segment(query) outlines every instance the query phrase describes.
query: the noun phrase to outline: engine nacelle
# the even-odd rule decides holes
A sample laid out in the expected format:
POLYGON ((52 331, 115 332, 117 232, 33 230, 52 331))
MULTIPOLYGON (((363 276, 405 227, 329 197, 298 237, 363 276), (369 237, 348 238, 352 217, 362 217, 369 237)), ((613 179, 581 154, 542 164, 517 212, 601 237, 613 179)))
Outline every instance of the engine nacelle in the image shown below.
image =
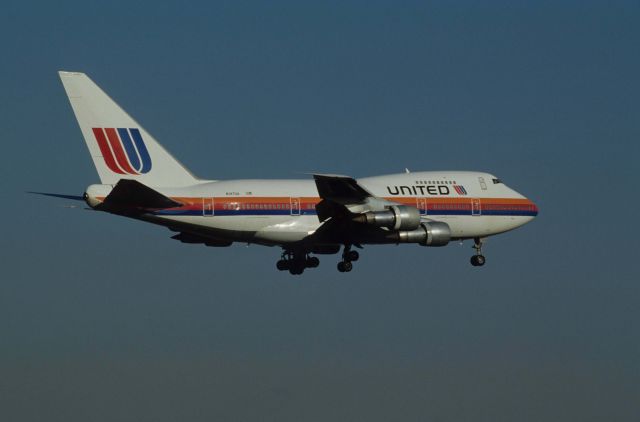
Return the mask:
POLYGON ((396 205, 390 207, 385 211, 369 211, 358 215, 352 220, 356 222, 373 225, 379 227, 385 227, 394 230, 416 230, 420 225, 420 214, 418 208, 402 205, 394 206, 396 205))
POLYGON ((427 236, 424 242, 419 242, 423 246, 445 246, 450 242, 451 238, 451 230, 448 224, 443 222, 428 222, 422 224, 427 234, 427 236))
POLYGON ((420 224, 417 229, 408 231, 400 231, 394 234, 398 243, 418 243, 422 246, 444 246, 448 244, 451 238, 451 231, 448 224, 441 222, 428 222, 420 224))

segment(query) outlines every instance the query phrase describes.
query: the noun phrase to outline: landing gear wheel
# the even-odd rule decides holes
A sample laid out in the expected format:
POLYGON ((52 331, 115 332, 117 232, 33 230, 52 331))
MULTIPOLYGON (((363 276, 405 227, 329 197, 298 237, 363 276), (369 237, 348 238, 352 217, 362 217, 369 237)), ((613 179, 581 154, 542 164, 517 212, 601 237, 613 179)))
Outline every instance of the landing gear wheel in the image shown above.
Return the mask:
POLYGON ((283 271, 288 270, 289 268, 289 261, 287 260, 282 259, 278 261, 277 262, 276 266, 278 270, 283 271))
POLYGON ((337 268, 339 272, 349 272, 352 270, 353 266, 351 262, 347 261, 341 261, 337 264, 337 268))
POLYGON ((315 268, 319 266, 320 262, 318 258, 309 255, 309 252, 302 249, 284 249, 280 259, 276 263, 277 269, 281 271, 288 271, 293 275, 298 275, 303 273, 306 268, 315 268))
POLYGON ((475 255, 473 256, 472 256, 470 261, 472 266, 482 266, 484 265, 486 261, 484 256, 482 255, 475 255))
POLYGON ((483 239, 482 239, 478 237, 474 238, 474 243, 473 247, 476 251, 475 255, 471 257, 470 261, 472 266, 483 266, 485 263, 485 258, 482 254, 483 239))
POLYGON ((316 257, 308 257, 306 261, 306 267, 309 268, 315 268, 319 266, 320 262, 318 258, 316 257))
POLYGON ((300 262, 296 260, 296 261, 291 261, 289 270, 290 274, 295 275, 299 275, 303 273, 305 268, 305 263, 304 261, 300 262))
POLYGON ((338 271, 343 272, 350 272, 353 268, 352 262, 359 260, 359 252, 351 250, 351 244, 345 244, 344 249, 342 256, 342 260, 337 265, 338 271))

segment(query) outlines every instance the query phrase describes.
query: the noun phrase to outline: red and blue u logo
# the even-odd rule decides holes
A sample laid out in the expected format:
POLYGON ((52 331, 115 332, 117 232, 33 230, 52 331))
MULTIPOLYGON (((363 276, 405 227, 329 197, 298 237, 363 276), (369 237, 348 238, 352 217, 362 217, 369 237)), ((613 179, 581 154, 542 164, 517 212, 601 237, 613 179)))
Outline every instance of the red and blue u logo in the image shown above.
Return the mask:
POLYGON ((124 174, 137 175, 146 173, 151 170, 151 159, 145 144, 138 128, 92 128, 95 137, 103 157, 108 168, 112 171, 119 174, 124 174))
POLYGON ((467 195, 467 192, 465 188, 461 185, 453 185, 454 188, 459 195, 467 195))

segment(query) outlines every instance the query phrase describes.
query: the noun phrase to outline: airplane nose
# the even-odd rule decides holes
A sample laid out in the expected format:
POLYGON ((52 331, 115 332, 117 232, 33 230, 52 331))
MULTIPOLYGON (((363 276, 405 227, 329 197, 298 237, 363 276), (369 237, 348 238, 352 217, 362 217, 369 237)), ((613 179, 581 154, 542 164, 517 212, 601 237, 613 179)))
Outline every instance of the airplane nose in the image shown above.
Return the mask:
POLYGON ((531 216, 533 217, 537 216, 539 212, 539 208, 538 207, 534 202, 529 200, 531 209, 531 216))
POLYGON ((539 211, 538 206, 532 201, 527 198, 523 197, 525 200, 520 207, 520 211, 518 212, 518 216, 512 217, 510 229, 513 229, 524 225, 532 221, 538 215, 539 211))

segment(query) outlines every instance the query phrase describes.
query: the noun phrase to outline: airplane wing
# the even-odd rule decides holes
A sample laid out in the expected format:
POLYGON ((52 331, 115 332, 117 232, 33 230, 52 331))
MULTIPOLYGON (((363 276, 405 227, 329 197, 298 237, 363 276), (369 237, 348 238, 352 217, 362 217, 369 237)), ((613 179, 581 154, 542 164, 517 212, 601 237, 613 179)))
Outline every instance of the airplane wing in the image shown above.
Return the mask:
POLYGON ((421 223, 421 215, 417 207, 393 202, 381 197, 377 197, 363 187, 353 178, 347 176, 315 174, 314 177, 321 200, 316 206, 318 217, 322 224, 313 235, 316 239, 334 241, 338 239, 371 237, 383 238, 391 232, 416 230, 421 223))
POLYGON ((358 184, 354 178, 348 176, 319 174, 313 175, 321 200, 316 206, 319 220, 322 222, 332 217, 336 218, 348 216, 355 212, 363 212, 360 210, 351 210, 355 207, 360 208, 368 203, 369 198, 375 198, 371 193, 358 184))
POLYGON ((321 199, 344 203, 363 203, 369 197, 374 196, 358 184, 356 180, 349 176, 335 175, 313 174, 321 199))

